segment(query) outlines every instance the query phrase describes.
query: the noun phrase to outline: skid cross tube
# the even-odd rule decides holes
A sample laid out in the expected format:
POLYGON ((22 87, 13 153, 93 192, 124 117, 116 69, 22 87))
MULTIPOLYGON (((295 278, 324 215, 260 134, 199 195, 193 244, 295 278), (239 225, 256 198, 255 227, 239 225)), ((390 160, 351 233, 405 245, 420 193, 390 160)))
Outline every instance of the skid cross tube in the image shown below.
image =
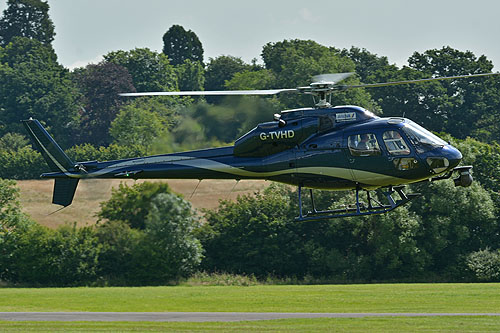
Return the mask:
POLYGON ((298 186, 299 215, 296 219, 296 221, 310 221, 330 219, 343 217, 364 216, 386 213, 409 202, 409 201, 421 195, 417 193, 407 194, 403 192, 404 186, 389 187, 387 190, 382 192, 385 196, 389 204, 382 204, 373 198, 371 196, 369 190, 365 190, 367 194, 367 203, 360 201, 359 192, 362 189, 358 186, 355 191, 356 202, 343 208, 328 210, 317 210, 316 208, 312 189, 310 189, 311 201, 312 210, 308 211, 304 215, 302 196, 302 186, 298 186), (391 196, 395 193, 397 193, 400 199, 395 199, 391 196))

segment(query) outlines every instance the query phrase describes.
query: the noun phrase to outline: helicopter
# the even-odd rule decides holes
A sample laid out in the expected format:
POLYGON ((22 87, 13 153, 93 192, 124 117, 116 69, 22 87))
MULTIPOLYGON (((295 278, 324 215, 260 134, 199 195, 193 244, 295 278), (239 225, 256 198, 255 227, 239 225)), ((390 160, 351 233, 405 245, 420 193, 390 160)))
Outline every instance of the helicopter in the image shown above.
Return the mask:
POLYGON ((459 166, 463 156, 458 149, 409 119, 401 117, 382 118, 359 106, 331 106, 332 93, 349 89, 379 87, 442 80, 461 79, 494 75, 499 73, 487 73, 369 84, 347 85, 338 84, 355 73, 317 74, 308 86, 294 88, 263 90, 148 92, 119 94, 125 97, 149 96, 254 95, 275 95, 283 93, 299 93, 311 95, 315 103, 314 107, 286 110, 274 115, 272 121, 259 124, 234 142, 231 146, 109 161, 93 161, 75 162, 70 159, 44 128, 38 120, 32 118, 22 121, 34 144, 46 160, 51 172, 42 174, 41 178, 55 178, 52 203, 66 207, 72 203, 79 180, 91 178, 134 179, 234 179, 263 179, 298 186, 298 211, 296 221, 306 221, 387 213, 419 197, 417 193, 404 193, 405 185, 426 181, 437 181, 453 177, 456 186, 469 187, 473 181, 471 173, 472 166, 459 166), (317 210, 312 189, 331 190, 355 190, 355 200, 352 204, 325 210, 317 210), (310 189, 310 207, 305 211, 302 189, 310 189), (360 199, 360 191, 366 192, 366 199, 360 199), (372 191, 378 191, 380 196, 373 196, 372 191))

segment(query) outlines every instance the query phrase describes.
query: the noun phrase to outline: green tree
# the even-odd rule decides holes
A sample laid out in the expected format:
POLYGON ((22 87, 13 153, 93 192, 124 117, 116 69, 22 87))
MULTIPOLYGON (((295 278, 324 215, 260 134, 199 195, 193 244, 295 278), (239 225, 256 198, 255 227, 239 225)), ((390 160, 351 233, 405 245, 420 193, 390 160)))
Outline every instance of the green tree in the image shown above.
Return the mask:
POLYGON ((195 62, 191 61, 190 59, 186 59, 183 63, 177 66, 176 69, 179 85, 179 89, 183 91, 198 91, 203 90, 204 84, 204 69, 201 63, 197 61, 195 62))
POLYGON ((9 42, 13 41, 14 37, 24 37, 37 40, 43 44, 51 44, 54 39, 55 34, 54 29, 54 25, 48 14, 49 6, 46 1, 36 0, 8 0, 6 8, 0 21, 0 46, 6 46, 9 42))
POLYGON ((245 70, 234 74, 232 78, 226 81, 225 86, 228 90, 250 90, 267 89, 271 89, 275 85, 276 77, 270 70, 263 69, 261 70, 253 71, 245 70))
MULTIPOLYGON (((485 118, 490 119, 489 114, 485 114, 485 106, 491 103, 485 97, 498 95, 498 83, 494 86, 495 81, 500 82, 498 78, 477 78, 473 79, 444 80, 430 87, 425 97, 429 100, 434 101, 436 105, 430 108, 420 107, 416 112, 437 114, 439 120, 434 122, 432 129, 436 131, 445 131, 458 138, 465 138, 477 131, 479 123, 485 118)), ((423 73, 428 77, 433 76, 437 77, 442 76, 464 75, 491 72, 494 64, 483 55, 477 58, 471 51, 461 51, 446 46, 441 49, 428 50, 423 53, 415 52, 408 60, 409 66, 423 73)), ((490 107, 488 111, 493 111, 490 107)), ((496 97, 497 104, 499 99, 496 97)))
MULTIPOLYGON (((135 103, 133 104, 125 105, 118 114, 111 124, 110 130, 110 134, 114 141, 114 143, 121 145, 135 145, 144 146, 148 150, 151 146, 154 140, 162 134, 166 128, 166 121, 159 114, 144 108, 142 108, 140 103, 135 103)), ((162 106, 159 102, 158 106, 162 106)))
POLYGON ((201 43, 196 34, 190 30, 186 31, 181 25, 174 25, 163 35, 163 52, 168 58, 173 65, 179 65, 183 64, 185 60, 189 59, 189 60, 203 64, 203 55, 204 51, 201 43))
POLYGON ((29 141, 24 135, 17 133, 8 133, 1 137, 0 140, 0 150, 15 151, 17 151, 22 148, 28 146, 29 142, 29 141))
POLYGON ((101 203, 101 209, 98 214, 100 220, 104 219, 112 221, 122 221, 128 224, 131 228, 138 229, 145 229, 145 221, 151 207, 151 200, 160 193, 170 193, 170 189, 167 183, 153 182, 144 182, 142 183, 137 183, 132 186, 122 183, 119 185, 118 189, 113 189, 111 197, 108 201, 101 203))
POLYGON ((295 212, 290 209, 290 198, 288 193, 284 188, 273 187, 266 190, 263 194, 258 193, 254 196, 240 196, 235 202, 229 201, 222 201, 217 209, 208 211, 205 216, 207 222, 203 227, 200 236, 206 257, 203 263, 204 268, 211 271, 221 271, 236 274, 253 274, 260 277, 271 275, 282 276, 304 276, 306 269, 306 258, 303 251, 300 234, 296 232, 297 224, 291 223, 295 212))
POLYGON ((145 232, 146 236, 143 251, 143 258, 148 258, 147 261, 142 260, 143 272, 145 273, 144 280, 159 283, 163 283, 189 276, 200 263, 202 258, 202 248, 200 242, 195 236, 195 230, 199 227, 197 218, 191 208, 191 204, 177 195, 170 193, 161 193, 154 197, 151 203, 149 212, 147 216, 145 232))
POLYGON ((123 51, 121 50, 108 53, 104 57, 105 62, 113 63, 125 67, 130 74, 135 88, 140 92, 149 91, 173 91, 178 89, 177 78, 174 66, 171 65, 168 59, 164 54, 158 53, 147 48, 137 48, 129 51, 123 51))
POLYGON ((102 62, 96 65, 92 64, 77 70, 73 74, 73 80, 79 88, 82 94, 82 98, 81 102, 83 106, 82 113, 82 131, 80 141, 91 143, 95 145, 106 145, 111 142, 111 138, 108 133, 111 123, 115 118, 120 107, 126 102, 125 98, 119 96, 118 94, 124 92, 135 92, 131 77, 127 69, 114 63, 106 62, 102 62))
POLYGON ((225 82, 231 80, 236 73, 242 72, 246 70, 250 70, 251 66, 245 63, 241 58, 228 55, 222 55, 215 58, 209 58, 209 61, 207 65, 205 76, 205 90, 224 90, 225 86, 225 82))
POLYGON ((47 125, 53 134, 63 146, 74 142, 74 135, 79 125, 78 109, 76 101, 77 92, 69 77, 69 72, 57 62, 57 56, 50 45, 43 45, 39 41, 22 37, 15 37, 13 41, 6 46, 0 49, 0 107, 2 111, 0 115, 0 136, 4 136, 7 132, 26 133, 20 121, 31 117, 39 119, 47 125))
POLYGON ((477 183, 467 188, 457 187, 450 181, 442 181, 417 185, 415 187, 416 192, 422 193, 422 199, 412 201, 410 210, 422 217, 422 224, 418 231, 416 238, 418 242, 421 253, 432 260, 432 264, 427 268, 429 272, 433 272, 448 278, 460 278, 461 271, 460 264, 467 254, 489 246, 496 246, 499 240, 498 238, 499 222, 496 217, 494 204, 488 192, 477 183))
POLYGON ((100 246, 99 265, 98 274, 99 278, 104 280, 107 284, 114 285, 141 285, 146 283, 136 276, 142 276, 144 272, 138 272, 141 262, 145 260, 141 255, 139 250, 145 241, 145 235, 142 231, 130 228, 127 223, 120 221, 108 221, 105 223, 99 224, 96 229, 96 234, 100 246))
MULTIPOLYGON (((266 68, 272 71, 277 76, 276 85, 280 88, 294 88, 300 86, 309 85, 314 75, 330 73, 352 72, 356 69, 353 61, 346 57, 341 55, 339 51, 333 48, 329 48, 321 45, 311 40, 297 40, 285 40, 281 42, 271 43, 266 44, 263 48, 262 55, 266 68)), ((352 89, 332 95, 332 105, 359 105, 373 111, 378 111, 377 105, 372 100, 370 96, 366 91, 359 89, 352 89)), ((294 108, 307 106, 311 106, 312 102, 310 96, 285 94, 278 99, 288 108, 294 108)), ((359 83, 358 79, 350 77, 345 83, 348 84, 354 84, 359 83)))

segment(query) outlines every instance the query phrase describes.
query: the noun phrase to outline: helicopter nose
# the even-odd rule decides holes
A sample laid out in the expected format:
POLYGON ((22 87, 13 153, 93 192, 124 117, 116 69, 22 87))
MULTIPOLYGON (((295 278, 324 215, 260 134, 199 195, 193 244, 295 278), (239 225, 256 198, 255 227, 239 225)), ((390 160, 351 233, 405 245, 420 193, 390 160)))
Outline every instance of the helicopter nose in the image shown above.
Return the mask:
POLYGON ((449 163, 449 169, 452 169, 456 167, 461 161, 463 157, 460 151, 456 148, 450 145, 446 145, 448 146, 443 147, 443 154, 446 159, 448 159, 449 163))
POLYGON ((433 151, 432 155, 428 156, 426 159, 426 161, 434 173, 438 174, 454 168, 459 164, 462 158, 462 155, 459 150, 454 147, 450 145, 446 145, 439 149, 433 151))

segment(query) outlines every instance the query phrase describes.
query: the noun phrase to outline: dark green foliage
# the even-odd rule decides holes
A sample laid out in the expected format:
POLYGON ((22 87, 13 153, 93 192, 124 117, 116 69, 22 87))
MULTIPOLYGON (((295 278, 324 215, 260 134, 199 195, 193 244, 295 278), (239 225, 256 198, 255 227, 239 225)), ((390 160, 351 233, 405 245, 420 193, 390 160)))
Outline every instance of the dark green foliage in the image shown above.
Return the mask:
POLYGON ((183 64, 185 60, 189 60, 203 64, 203 49, 202 44, 195 33, 190 30, 186 31, 181 25, 174 25, 163 35, 163 52, 169 59, 173 65, 179 65, 183 64))
POLYGON ((55 34, 54 29, 54 25, 48 14, 49 8, 48 2, 39 0, 7 0, 7 9, 4 10, 2 18, 0 20, 0 45, 5 46, 16 37, 24 37, 37 40, 44 44, 50 44, 54 39, 55 34))
POLYGON ((487 248, 487 249, 474 252, 469 254, 466 258, 466 264, 469 270, 473 273, 475 277, 478 281, 487 282, 499 281, 500 277, 500 250, 492 251, 487 248))
POLYGON ((147 149, 152 145, 153 141, 163 133, 168 127, 166 119, 160 115, 160 111, 169 112, 162 104, 157 102, 153 99, 146 99, 144 104, 138 100, 122 107, 122 108, 112 123, 109 131, 114 143, 124 146, 141 146, 147 149), (155 108, 155 106, 161 109, 155 108))
POLYGON ((112 218, 97 228, 97 236, 102 247, 99 261, 101 278, 107 283, 112 284, 143 285, 168 283, 190 275, 201 261, 202 251, 200 243, 194 236, 194 231, 198 226, 198 222, 191 208, 190 204, 178 196, 168 192, 166 184, 162 186, 155 183, 144 183, 140 186, 135 186, 128 188, 121 186, 119 190, 114 192, 112 198, 103 207, 99 215, 109 214, 112 205, 122 210, 116 216, 116 221, 112 218), (143 230, 134 229, 128 225, 134 222, 123 217, 127 213, 136 215, 135 220, 143 219, 140 224, 143 230), (142 207, 136 204, 136 212, 128 206, 134 198, 141 195, 148 198, 147 202, 142 197, 142 207), (117 193, 127 191, 128 197, 120 202, 119 208, 117 193), (134 197, 135 193, 131 194, 132 190, 140 193, 134 197))
POLYGON ((250 69, 251 66, 245 63, 242 59, 238 57, 224 55, 214 58, 209 58, 209 60, 205 74, 205 90, 224 90, 226 81, 231 80, 236 73, 239 73, 250 69))
POLYGON ((41 226, 35 223, 17 225, 10 229, 8 235, 0 245, 0 250, 8 255, 0 267, 0 276, 10 282, 34 285, 69 286, 86 284, 96 279, 98 259, 100 248, 91 227, 79 228, 67 226, 54 230, 41 226))
POLYGON ((41 174, 49 170, 45 161, 39 152, 35 151, 29 147, 24 147, 16 151, 0 150, 0 176, 11 179, 38 179, 41 174))
POLYGON ((204 75, 204 69, 201 63, 196 61, 194 62, 188 59, 187 58, 184 62, 176 67, 177 77, 178 77, 179 89, 182 91, 198 91, 203 90, 205 78, 204 75))
POLYGON ((306 259, 301 244, 301 235, 297 233, 297 224, 291 223, 294 213, 290 208, 289 194, 284 188, 271 187, 263 194, 258 193, 254 196, 247 196, 239 197, 236 202, 222 201, 217 210, 208 211, 205 217, 207 221, 200 235, 206 254, 203 264, 206 269, 213 271, 221 271, 239 274, 253 274, 261 277, 269 275, 286 276, 301 275, 306 259))
MULTIPOLYGON (((285 88, 293 88, 301 86, 308 85, 314 75, 329 73, 334 73, 351 72, 355 71, 355 63, 350 59, 344 56, 336 49, 323 46, 311 40, 296 40, 285 40, 281 42, 271 43, 266 44, 263 48, 262 55, 266 68, 272 71, 276 77, 276 87, 285 88)), ((369 94, 362 90, 358 89, 354 89, 343 92, 340 92, 332 96, 332 105, 358 105, 364 107, 373 111, 377 111, 377 106, 371 99, 369 94)), ((284 94, 278 98, 287 108, 308 107, 313 104, 310 97, 306 95, 288 95, 284 94)), ((345 81, 346 84, 354 84, 358 83, 357 78, 351 78, 345 81)))
POLYGON ((28 146, 29 142, 30 143, 28 139, 23 135, 18 133, 8 133, 1 137, 0 140, 0 150, 17 151, 22 148, 28 146))
POLYGON ((91 64, 82 69, 76 70, 73 74, 73 80, 79 88, 82 94, 82 101, 83 106, 81 114, 82 122, 82 132, 80 138, 80 142, 89 143, 96 145, 106 145, 110 143, 111 139, 108 133, 111 122, 115 119, 120 107, 127 101, 117 94, 124 92, 134 92, 135 89, 132 83, 132 79, 127 69, 122 66, 109 62, 102 62, 96 65, 91 64))
MULTIPOLYGON (((468 268, 462 264, 468 255, 482 248, 498 244, 499 225, 495 215, 493 203, 488 193, 477 184, 467 189, 454 187, 453 183, 444 181, 418 188, 425 196, 408 207, 401 207, 388 214, 301 223, 292 220, 297 213, 296 194, 282 187, 271 187, 263 194, 238 198, 236 203, 222 202, 218 210, 210 211, 206 214, 207 223, 199 235, 207 255, 203 263, 205 270, 252 274, 262 277, 266 275, 327 277, 332 281, 422 280, 443 279, 447 281, 460 281, 469 277, 468 268)), ((333 202, 338 204, 351 203, 354 199, 351 193, 344 194, 316 191, 317 206, 324 209, 333 202)))
POLYGON ((497 244, 500 240, 498 234, 499 222, 495 214, 495 208, 489 193, 477 183, 473 183, 469 188, 455 187, 451 181, 443 181, 429 184, 422 184, 415 187, 415 191, 423 194, 421 199, 412 202, 411 210, 417 213, 423 220, 417 236, 420 250, 426 256, 432 259, 432 265, 427 269, 445 276, 449 275, 457 278, 461 277, 456 272, 463 257, 474 251, 497 244))
MULTIPOLYGON (((138 48, 128 51, 116 51, 108 53, 104 56, 105 62, 111 63, 125 67, 130 74, 135 88, 138 92, 151 91, 168 91, 177 90, 177 78, 174 67, 169 62, 168 58, 164 54, 158 53, 147 48, 138 48)), ((120 92, 132 92, 136 90, 123 90, 120 92)))
POLYGON ((41 120, 51 129, 51 133, 56 136, 64 147, 73 142, 74 131, 79 126, 78 109, 76 103, 76 91, 69 77, 69 72, 57 63, 57 56, 50 45, 44 45, 36 40, 20 37, 16 37, 12 42, 0 50, 0 106, 3 110, 0 114, 0 137, 9 132, 26 133, 19 121, 31 117, 41 120))
POLYGON ((152 199, 161 193, 171 193, 167 183, 154 182, 142 182, 129 186, 121 182, 118 189, 113 189, 111 197, 108 201, 101 203, 101 209, 98 215, 100 219, 104 219, 112 221, 122 221, 128 224, 131 228, 138 229, 143 229, 146 227, 145 220, 151 208, 150 204, 152 199))
POLYGON ((202 249, 199 240, 194 236, 194 232, 198 225, 198 221, 193 212, 189 203, 177 195, 170 193, 160 193, 152 199, 150 209, 145 222, 145 242, 143 246, 142 258, 149 258, 141 261, 141 271, 148 272, 140 279, 144 282, 163 283, 177 280, 182 277, 188 277, 200 263, 202 258, 202 249))
POLYGON ((98 147, 88 144, 75 146, 66 151, 66 152, 71 159, 76 162, 91 161, 95 160, 100 161, 104 161, 131 158, 145 155, 146 150, 143 146, 133 145, 123 146, 112 144, 106 147, 102 146, 98 147))
POLYGON ((143 232, 131 228, 127 223, 120 221, 108 221, 97 226, 96 231, 96 236, 101 247, 99 258, 99 278, 105 283, 111 285, 140 285, 145 283, 136 277, 143 276, 149 272, 143 272, 139 264, 149 258, 142 257, 142 253, 139 251, 141 244, 144 246, 145 240, 145 236, 143 232))
MULTIPOLYGON (((49 169, 45 161, 42 157, 40 153, 28 147, 22 147, 16 151, 0 149, 0 176, 12 179, 38 179, 41 174, 48 171, 49 169)), ((134 145, 123 146, 112 144, 107 147, 96 147, 89 144, 82 144, 84 145, 75 146, 65 151, 72 160, 79 162, 94 160, 102 161, 113 160, 142 156, 146 154, 146 150, 144 146, 134 145)))

